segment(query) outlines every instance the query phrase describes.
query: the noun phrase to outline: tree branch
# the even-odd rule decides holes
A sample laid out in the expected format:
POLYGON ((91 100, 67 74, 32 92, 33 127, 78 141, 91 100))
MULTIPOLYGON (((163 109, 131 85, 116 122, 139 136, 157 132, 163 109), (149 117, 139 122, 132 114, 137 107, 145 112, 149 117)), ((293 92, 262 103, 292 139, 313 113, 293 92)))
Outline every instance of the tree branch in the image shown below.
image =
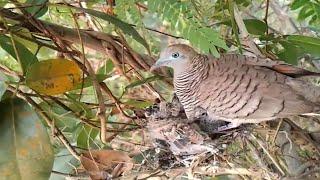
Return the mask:
MULTIPOLYGON (((135 64, 134 65, 136 69, 148 71, 151 66, 154 62, 153 58, 147 55, 142 54, 139 58, 141 58, 141 62, 134 62, 129 58, 130 54, 129 49, 123 48, 121 41, 119 37, 104 33, 100 32, 93 31, 80 29, 80 35, 83 42, 84 46, 102 53, 106 55, 105 48, 102 42, 114 45, 115 46, 117 57, 124 57, 124 62, 131 65, 135 64), (143 64, 140 63, 143 62, 143 64)), ((48 28, 56 34, 59 35, 62 40, 72 44, 72 43, 79 44, 81 43, 76 29, 72 28, 69 28, 51 23, 45 21, 39 20, 44 26, 48 28)), ((4 8, 0 8, 0 15, 5 18, 17 21, 19 21, 22 27, 27 28, 30 32, 37 33, 42 33, 38 28, 31 23, 29 21, 25 16, 13 12, 9 10, 4 8)), ((140 53, 134 52, 138 54, 140 53)))

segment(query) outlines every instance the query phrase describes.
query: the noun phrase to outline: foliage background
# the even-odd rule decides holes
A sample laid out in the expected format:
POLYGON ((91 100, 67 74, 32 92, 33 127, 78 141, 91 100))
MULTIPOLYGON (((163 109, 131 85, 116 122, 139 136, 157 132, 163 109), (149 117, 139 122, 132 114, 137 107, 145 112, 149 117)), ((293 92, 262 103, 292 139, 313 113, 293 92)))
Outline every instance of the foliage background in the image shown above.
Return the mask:
MULTIPOLYGON (((133 172, 145 170, 157 170, 143 161, 151 145, 144 138, 145 129, 140 123, 138 112, 144 112, 145 108, 154 104, 157 98, 161 100, 170 100, 172 96, 171 70, 162 70, 155 75, 148 71, 162 48, 172 43, 189 43, 200 52, 210 54, 218 57, 220 53, 247 53, 251 51, 239 33, 239 27, 235 20, 235 13, 240 13, 251 38, 263 55, 272 59, 281 59, 291 64, 298 65, 313 71, 319 71, 320 45, 320 2, 316 0, 201 0, 96 0, 85 1, 71 0, 11 0, 1 0, 0 6, 0 96, 3 102, 10 97, 20 97, 31 105, 46 127, 52 141, 43 143, 52 143, 55 159, 50 179, 62 179, 67 176, 87 176, 85 172, 76 171, 80 164, 79 155, 89 150, 113 149, 125 152, 136 159, 133 172), (25 80, 31 65, 49 59, 65 59, 76 61, 83 73, 84 81, 72 85, 73 90, 53 96, 40 94, 32 90, 25 80), (238 8, 240 12, 234 12, 234 7, 238 8)), ((240 167, 246 169, 255 169, 257 160, 253 156, 251 145, 256 148, 258 154, 262 153, 263 149, 256 140, 232 132, 228 135, 236 138, 235 142, 226 142, 225 160, 221 160, 221 167, 231 168, 240 167)), ((270 137, 277 133, 276 126, 272 122, 254 126, 252 132, 265 142, 265 146, 278 161, 284 172, 280 171, 273 160, 266 165, 269 171, 269 178, 284 176, 302 177, 306 171, 292 172, 290 166, 274 143, 270 137)), ((319 159, 320 151, 313 138, 319 131, 319 120, 314 123, 307 123, 291 132, 294 140, 298 145, 297 152, 301 167, 307 162, 315 162, 319 159), (298 135, 302 131, 304 139, 302 145, 298 135)), ((305 168, 319 169, 319 163, 313 163, 305 168)), ((253 177, 253 174, 238 174, 243 178, 253 177)), ((13 144, 12 140, 8 139, 0 143, 13 144)), ((263 160, 267 159, 268 155, 260 155, 263 160)), ((18 132, 14 132, 14 136, 23 136, 18 132)), ((313 79, 314 84, 318 84, 317 79, 313 79)), ((68 71, 70 67, 61 67, 68 71)), ((298 119, 296 123, 304 120, 298 119)), ((57 80, 61 84, 65 83, 57 80)))

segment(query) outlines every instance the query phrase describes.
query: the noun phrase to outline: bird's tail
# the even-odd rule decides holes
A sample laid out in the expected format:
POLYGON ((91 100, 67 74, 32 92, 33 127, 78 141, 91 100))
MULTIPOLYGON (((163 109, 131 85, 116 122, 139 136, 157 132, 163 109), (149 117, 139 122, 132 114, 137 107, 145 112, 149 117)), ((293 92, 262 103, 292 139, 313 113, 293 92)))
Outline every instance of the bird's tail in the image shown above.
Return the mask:
MULTIPOLYGON (((310 101, 316 104, 319 104, 319 108, 320 106, 320 87, 314 85, 309 82, 297 79, 288 79, 286 83, 287 84, 299 94, 301 95, 309 101, 310 101)), ((319 110, 320 112, 320 109, 319 110)))

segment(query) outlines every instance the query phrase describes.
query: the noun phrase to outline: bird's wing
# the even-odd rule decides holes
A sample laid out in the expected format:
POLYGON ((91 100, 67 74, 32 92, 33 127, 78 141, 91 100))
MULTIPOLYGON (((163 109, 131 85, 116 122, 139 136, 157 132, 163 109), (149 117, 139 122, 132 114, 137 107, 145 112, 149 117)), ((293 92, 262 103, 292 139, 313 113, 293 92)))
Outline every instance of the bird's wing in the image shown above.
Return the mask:
POLYGON ((286 83, 291 77, 273 70, 267 62, 256 65, 253 60, 247 61, 244 56, 232 55, 226 55, 228 56, 223 56, 218 60, 213 60, 209 75, 201 84, 198 91, 200 103, 202 108, 207 109, 209 115, 226 119, 245 119, 268 120, 280 117, 289 117, 287 116, 312 112, 314 110, 315 104, 309 101, 302 95, 298 93, 286 83))
POLYGON ((221 56, 223 57, 222 58, 239 60, 246 64, 256 66, 261 66, 267 68, 268 68, 282 74, 292 77, 312 76, 320 76, 320 73, 310 71, 288 64, 282 61, 278 61, 272 60, 268 58, 257 57, 240 55, 234 54, 226 54, 221 56))

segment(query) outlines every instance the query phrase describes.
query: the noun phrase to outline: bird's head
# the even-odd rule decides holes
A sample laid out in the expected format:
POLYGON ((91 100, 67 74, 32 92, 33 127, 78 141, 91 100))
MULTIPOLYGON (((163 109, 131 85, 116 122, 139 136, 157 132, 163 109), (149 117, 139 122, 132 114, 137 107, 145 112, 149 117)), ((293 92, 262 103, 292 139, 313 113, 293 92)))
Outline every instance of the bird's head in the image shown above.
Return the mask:
POLYGON ((150 71, 154 71, 156 69, 164 66, 173 68, 175 73, 181 72, 187 68, 189 66, 190 62, 193 58, 195 56, 198 54, 193 48, 187 45, 183 44, 175 44, 169 46, 163 50, 161 51, 160 56, 156 63, 151 67, 150 71))

